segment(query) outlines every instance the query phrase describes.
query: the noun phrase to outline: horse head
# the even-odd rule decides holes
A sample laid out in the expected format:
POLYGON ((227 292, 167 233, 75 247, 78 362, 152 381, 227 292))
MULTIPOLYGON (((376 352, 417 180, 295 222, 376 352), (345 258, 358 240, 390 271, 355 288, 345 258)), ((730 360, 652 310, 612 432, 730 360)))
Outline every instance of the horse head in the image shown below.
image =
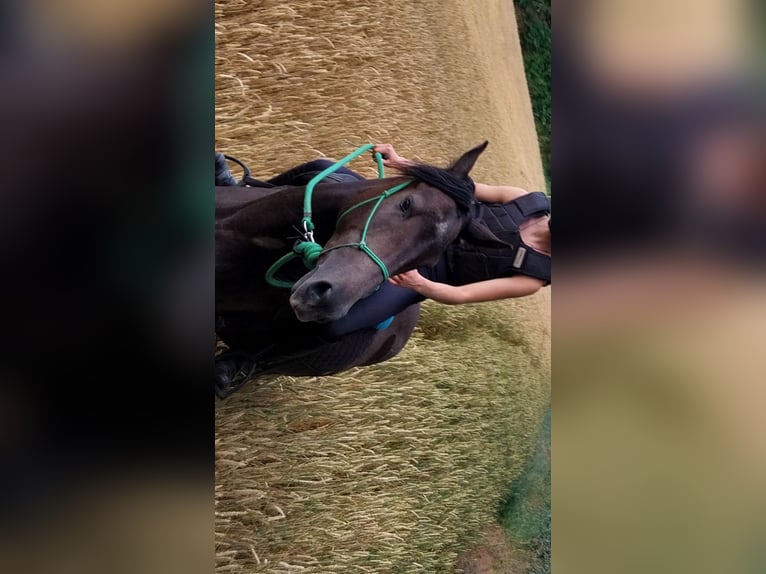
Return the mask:
POLYGON ((350 199, 340 210, 334 233, 325 246, 315 268, 300 279, 292 288, 290 303, 300 321, 329 322, 343 317, 354 303, 372 294, 378 286, 390 276, 426 265, 434 265, 444 251, 471 222, 471 206, 474 201, 474 184, 467 175, 489 142, 485 142, 464 154, 447 169, 424 165, 415 165, 401 169, 403 177, 380 180, 379 184, 350 199))

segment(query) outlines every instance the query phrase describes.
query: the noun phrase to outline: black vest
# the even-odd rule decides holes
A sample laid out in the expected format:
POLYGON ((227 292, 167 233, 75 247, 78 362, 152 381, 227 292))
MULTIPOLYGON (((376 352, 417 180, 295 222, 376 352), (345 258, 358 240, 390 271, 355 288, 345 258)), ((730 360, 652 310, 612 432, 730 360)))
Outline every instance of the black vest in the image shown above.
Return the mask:
POLYGON ((449 284, 460 285, 521 274, 541 279, 548 285, 551 281, 551 262, 550 257, 534 250, 522 242, 520 231, 520 226, 523 221, 531 217, 550 214, 550 203, 544 192, 532 192, 505 204, 479 204, 475 217, 487 225, 499 239, 508 244, 508 248, 500 248, 475 245, 461 238, 447 249, 447 258, 449 269, 449 284))

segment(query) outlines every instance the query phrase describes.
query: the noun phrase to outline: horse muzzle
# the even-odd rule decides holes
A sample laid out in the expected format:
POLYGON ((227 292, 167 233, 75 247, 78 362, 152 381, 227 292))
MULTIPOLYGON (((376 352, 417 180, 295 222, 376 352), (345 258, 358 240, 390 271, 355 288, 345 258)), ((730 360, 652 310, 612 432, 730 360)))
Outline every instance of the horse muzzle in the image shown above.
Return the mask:
POLYGON ((303 322, 312 322, 325 323, 333 321, 345 316, 351 306, 344 295, 341 287, 323 279, 312 279, 306 276, 294 286, 289 301, 298 319, 303 322))

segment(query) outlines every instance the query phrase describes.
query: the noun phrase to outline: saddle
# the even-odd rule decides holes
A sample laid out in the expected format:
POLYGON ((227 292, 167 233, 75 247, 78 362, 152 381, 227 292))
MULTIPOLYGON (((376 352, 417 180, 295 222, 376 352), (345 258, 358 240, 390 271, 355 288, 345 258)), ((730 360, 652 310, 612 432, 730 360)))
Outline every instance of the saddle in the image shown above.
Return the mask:
MULTIPOLYGON (((244 162, 232 156, 224 155, 224 157, 240 166, 243 170, 243 175, 236 185, 243 186, 266 188, 272 188, 277 186, 267 181, 260 180, 253 177, 249 168, 244 162)), ((321 181, 346 182, 354 182, 358 180, 355 177, 348 174, 335 172, 324 177, 321 181)), ((308 184, 314 177, 320 173, 319 171, 311 171, 296 176, 290 184, 299 186, 308 184)))

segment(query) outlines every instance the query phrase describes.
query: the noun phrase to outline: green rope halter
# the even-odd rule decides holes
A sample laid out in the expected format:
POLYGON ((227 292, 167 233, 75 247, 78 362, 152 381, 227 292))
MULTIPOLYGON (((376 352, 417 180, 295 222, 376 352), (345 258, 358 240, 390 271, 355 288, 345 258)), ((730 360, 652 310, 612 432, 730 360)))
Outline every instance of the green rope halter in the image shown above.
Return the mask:
MULTIPOLYGON (((278 279, 276 275, 279 269, 293 259, 302 258, 304 265, 309 269, 314 269, 317 260, 321 254, 342 247, 356 247, 366 253, 381 270, 385 281, 390 277, 385 263, 366 245, 366 238, 369 226, 375 213, 383 200, 408 186, 412 182, 405 182, 385 191, 379 196, 365 200, 356 204, 343 212, 336 221, 336 225, 347 213, 367 203, 377 200, 366 222, 359 242, 340 245, 324 250, 313 238, 314 225, 312 221, 312 196, 315 185, 327 176, 365 152, 373 148, 374 144, 366 144, 316 175, 310 180, 305 189, 303 219, 303 241, 297 242, 292 251, 279 259, 267 270, 265 278, 270 285, 281 288, 291 288, 295 282, 278 279)), ((384 175, 384 168, 381 153, 374 153, 375 158, 378 168, 378 177, 382 179, 384 175)))
POLYGON ((370 258, 380 269, 383 275, 384 281, 391 277, 385 264, 368 246, 365 242, 369 226, 376 212, 383 200, 387 198, 410 185, 412 181, 407 181, 385 191, 380 195, 360 202, 345 210, 337 219, 336 224, 348 213, 353 210, 372 201, 376 201, 367 219, 359 242, 355 243, 348 243, 334 246, 330 248, 322 250, 321 253, 325 253, 343 247, 355 247, 367 254, 370 258))

